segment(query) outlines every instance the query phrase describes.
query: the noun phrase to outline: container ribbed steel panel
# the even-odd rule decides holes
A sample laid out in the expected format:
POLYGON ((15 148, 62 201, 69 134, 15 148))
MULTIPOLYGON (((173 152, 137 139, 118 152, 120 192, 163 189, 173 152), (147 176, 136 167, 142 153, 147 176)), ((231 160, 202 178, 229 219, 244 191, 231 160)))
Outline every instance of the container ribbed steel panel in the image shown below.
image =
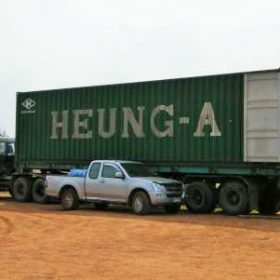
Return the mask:
POLYGON ((17 93, 17 162, 26 164, 26 166, 37 164, 48 166, 54 164, 72 164, 85 163, 92 159, 121 159, 138 160, 150 162, 164 162, 170 164, 183 164, 187 162, 196 164, 216 162, 223 163, 237 163, 242 161, 243 157, 243 74, 221 75, 145 82, 99 86, 17 93))

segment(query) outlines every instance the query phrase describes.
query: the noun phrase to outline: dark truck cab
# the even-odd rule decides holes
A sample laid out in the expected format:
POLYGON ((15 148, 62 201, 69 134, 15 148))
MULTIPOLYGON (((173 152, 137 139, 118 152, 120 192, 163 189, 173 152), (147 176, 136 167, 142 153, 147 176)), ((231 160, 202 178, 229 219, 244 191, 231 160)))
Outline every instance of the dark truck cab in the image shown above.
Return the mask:
POLYGON ((11 182, 11 178, 12 174, 15 170, 14 164, 15 148, 15 140, 14 138, 6 137, 0 137, 0 190, 8 190, 11 182))

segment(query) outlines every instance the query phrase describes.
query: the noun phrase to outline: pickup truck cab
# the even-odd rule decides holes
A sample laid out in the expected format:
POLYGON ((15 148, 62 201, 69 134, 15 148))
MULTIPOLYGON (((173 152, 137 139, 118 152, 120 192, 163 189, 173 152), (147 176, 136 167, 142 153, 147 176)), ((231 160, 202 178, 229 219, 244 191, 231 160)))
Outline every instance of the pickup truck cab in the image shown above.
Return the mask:
POLYGON ((181 203, 181 198, 183 190, 183 186, 182 182, 171 179, 160 177, 150 171, 143 163, 130 161, 97 160, 92 162, 86 172, 80 176, 62 175, 50 175, 46 177, 46 195, 57 198, 61 201, 62 206, 64 210, 70 210, 78 208, 80 202, 94 202, 97 209, 105 209, 110 204, 118 203, 130 205, 134 214, 146 214, 152 206, 161 206, 165 207, 166 211, 170 213, 175 213, 179 210, 181 203))

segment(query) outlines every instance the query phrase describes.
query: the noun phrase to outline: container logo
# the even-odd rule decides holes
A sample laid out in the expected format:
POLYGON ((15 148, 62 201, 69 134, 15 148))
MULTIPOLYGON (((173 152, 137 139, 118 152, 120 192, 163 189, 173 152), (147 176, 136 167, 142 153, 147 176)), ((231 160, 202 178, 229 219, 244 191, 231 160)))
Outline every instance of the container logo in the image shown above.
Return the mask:
POLYGON ((20 112, 23 113, 35 113, 35 110, 31 110, 35 107, 36 103, 35 101, 30 98, 28 98, 21 103, 21 104, 26 110, 20 112))
POLYGON ((36 104, 37 103, 33 100, 29 98, 25 100, 22 104, 22 106, 28 110, 32 109, 36 104))

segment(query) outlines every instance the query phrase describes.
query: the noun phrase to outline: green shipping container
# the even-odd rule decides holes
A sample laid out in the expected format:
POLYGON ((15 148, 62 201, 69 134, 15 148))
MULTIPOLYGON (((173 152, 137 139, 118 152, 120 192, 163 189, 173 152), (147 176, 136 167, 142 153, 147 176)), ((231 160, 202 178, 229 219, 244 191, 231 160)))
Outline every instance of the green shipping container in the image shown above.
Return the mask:
MULTIPOLYGON (((214 165, 233 167, 244 165, 246 161, 256 161, 250 157, 252 153, 246 148, 251 138, 244 137, 244 113, 246 117, 245 127, 247 124, 247 117, 254 119, 255 113, 244 109, 245 102, 250 108, 251 96, 246 102, 244 98, 250 94, 251 88, 255 86, 257 94, 258 86, 249 82, 256 75, 279 75, 275 70, 266 72, 231 74, 133 83, 28 92, 17 93, 16 163, 23 168, 60 168, 65 169, 69 167, 86 165, 91 159, 119 159, 138 160, 171 168, 178 166, 185 167, 208 168, 207 174, 214 165)), ((258 77, 257 81, 263 80, 258 77)))

